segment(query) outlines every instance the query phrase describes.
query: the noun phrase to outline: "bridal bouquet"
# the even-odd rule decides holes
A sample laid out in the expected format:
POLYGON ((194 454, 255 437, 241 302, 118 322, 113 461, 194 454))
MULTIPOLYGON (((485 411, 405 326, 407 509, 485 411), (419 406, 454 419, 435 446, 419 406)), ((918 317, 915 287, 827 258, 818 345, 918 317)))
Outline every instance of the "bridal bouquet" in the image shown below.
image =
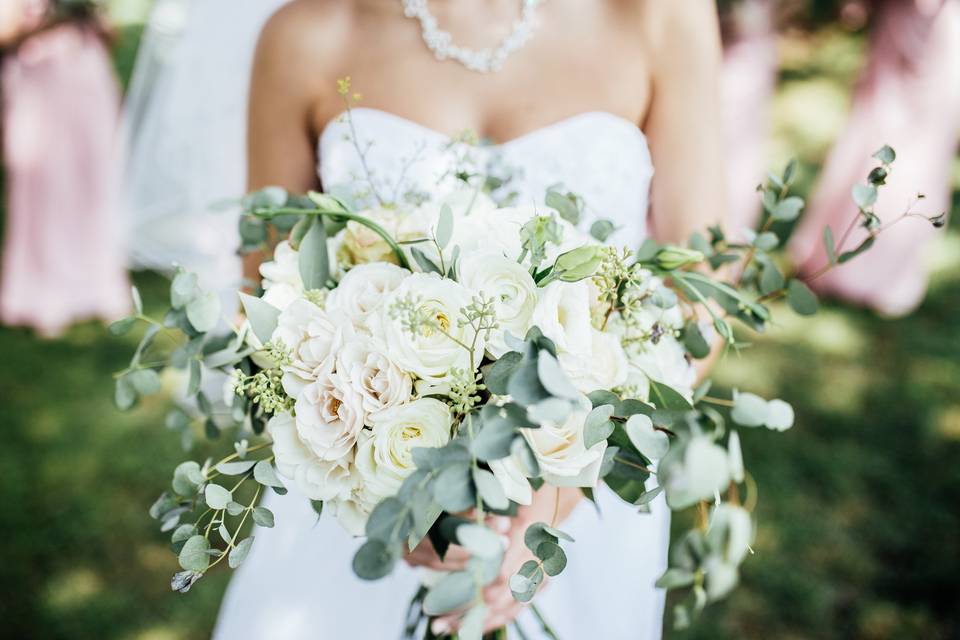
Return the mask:
MULTIPOLYGON (((504 551, 500 536, 486 525, 489 514, 511 515, 543 486, 580 488, 589 499, 600 482, 642 513, 661 492, 672 510, 695 509, 695 526, 675 541, 670 566, 658 586, 690 593, 673 611, 679 626, 734 587, 755 532, 751 511, 757 492, 743 465, 738 429, 788 430, 795 419, 789 404, 738 391, 725 398, 710 396, 710 381, 698 383, 695 362, 708 356, 715 341, 733 350, 742 346, 733 322, 761 332, 772 319, 768 302, 783 297, 798 314, 813 314, 818 301, 803 281, 785 276, 771 254, 780 241, 770 225, 798 217, 804 202, 788 194, 793 164, 761 190, 766 213, 762 229, 735 241, 717 227, 683 247, 646 242, 640 247, 605 246, 614 225, 602 219, 581 230, 584 206, 580 198, 557 187, 546 194, 546 207, 498 205, 488 194, 489 179, 467 174, 443 197, 359 207, 332 193, 295 196, 273 187, 245 197, 241 234, 247 250, 272 246, 272 260, 262 264, 255 294, 240 293, 246 319, 223 335, 219 299, 201 288, 195 275, 181 269, 172 280, 169 309, 161 320, 146 316, 135 291, 136 314, 111 327, 119 335, 141 322, 148 327, 128 369, 117 375, 116 403, 125 410, 161 388, 161 374, 172 368, 186 372, 186 400, 168 416, 168 426, 187 435, 198 422, 212 438, 232 428, 232 449, 219 460, 184 461, 174 471, 171 485, 149 510, 170 536, 182 570, 174 575, 171 588, 185 592, 218 563, 238 567, 252 546, 247 521, 272 528, 275 516, 258 502, 266 490, 284 493, 291 487, 364 541, 352 561, 356 575, 372 581, 387 575, 404 553, 428 538, 441 557, 452 543, 471 552, 468 569, 438 576, 416 596, 410 636, 430 617, 461 611, 460 638, 481 638, 485 610, 480 590, 498 576, 504 551), (208 382, 214 372, 226 373, 225 396, 217 401, 208 382), (171 351, 153 340, 163 331, 178 344, 171 351)), ((555 522, 538 522, 525 532, 532 556, 509 581, 516 599, 531 601, 545 577, 561 574, 576 544, 555 522)), ((825 236, 831 267, 868 248, 880 227, 871 207, 894 156, 887 147, 877 154, 879 166, 856 191, 857 220, 871 232, 867 241, 850 249, 825 236)))

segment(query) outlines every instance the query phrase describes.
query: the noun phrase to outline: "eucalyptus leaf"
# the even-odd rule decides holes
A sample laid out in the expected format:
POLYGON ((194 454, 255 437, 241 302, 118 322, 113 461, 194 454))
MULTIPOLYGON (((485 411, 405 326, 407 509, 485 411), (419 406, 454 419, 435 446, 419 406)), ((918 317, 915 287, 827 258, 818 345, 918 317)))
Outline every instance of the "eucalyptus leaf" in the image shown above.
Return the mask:
POLYGON ((210 292, 206 292, 198 295, 189 301, 186 306, 186 313, 188 321, 197 332, 205 333, 213 329, 219 321, 221 309, 221 304, 218 296, 214 293, 210 292))
POLYGON ((624 427, 631 444, 645 457, 651 460, 661 459, 667 452, 670 446, 669 438, 666 433, 656 430, 650 417, 640 414, 629 417, 624 427))
POLYGON ((278 322, 280 310, 259 298, 240 292, 239 296, 247 319, 254 334, 261 343, 269 342, 278 322))
POLYGON ((896 151, 888 145, 884 145, 881 149, 874 153, 872 157, 887 165, 892 164, 896 159, 896 151))
POLYGON ((489 528, 478 524, 465 524, 458 527, 456 531, 459 544, 475 555, 488 558, 497 557, 503 552, 503 544, 500 536, 489 528))
POLYGON ((198 279, 197 274, 181 270, 175 276, 171 284, 170 296, 171 300, 171 306, 178 310, 183 308, 195 297, 199 294, 198 279))
POLYGON ((453 233, 453 214, 449 205, 445 203, 441 207, 435 233, 435 239, 441 250, 446 248, 449 243, 453 233))
POLYGON ((830 226, 825 226, 823 230, 823 242, 828 259, 830 264, 833 265, 837 263, 837 256, 833 232, 830 226))
POLYGON ((588 450, 600 442, 605 441, 613 432, 615 428, 614 424, 610 419, 614 412, 614 406, 607 404, 595 408, 587 415, 584 425, 584 445, 588 450))
POLYGON ((234 476, 244 474, 254 467, 257 462, 256 460, 245 460, 243 461, 225 462, 218 464, 215 468, 219 473, 230 476, 234 476))
POLYGON ((801 198, 794 196, 786 198, 775 205, 771 212, 771 217, 775 220, 785 222, 793 221, 798 217, 804 206, 804 202, 801 198))
POLYGON ((128 317, 115 321, 109 325, 109 332, 115 336, 122 336, 128 333, 133 327, 136 324, 137 318, 133 317, 128 317))
POLYGON ((589 232, 592 237, 600 242, 606 242, 617 229, 615 225, 609 220, 604 219, 600 219, 592 222, 589 232))
POLYGON ((210 557, 207 552, 210 548, 209 541, 202 535, 195 535, 186 540, 178 556, 179 564, 183 569, 198 572, 202 572, 206 570, 209 565, 210 557))
POLYGON ((558 397, 574 400, 580 398, 580 393, 573 385, 555 357, 546 351, 542 349, 537 360, 537 369, 539 378, 545 389, 551 394, 558 397))
POLYGON ((410 251, 414 259, 424 273, 435 273, 442 276, 443 274, 439 266, 428 257, 423 251, 416 247, 411 247, 410 251))
POLYGON ((330 265, 325 227, 318 217, 306 232, 300 244, 298 263, 299 272, 305 289, 324 289, 330 277, 329 269, 330 265))
POLYGON ((254 467, 254 477, 256 481, 263 485, 275 488, 284 488, 284 485, 277 475, 275 469, 269 460, 260 460, 254 467))
POLYGON ((252 517, 255 523, 260 526, 266 528, 273 528, 275 524, 275 518, 273 513, 270 509, 260 506, 253 508, 252 517))
POLYGON ((114 402, 118 409, 125 411, 131 409, 136 403, 139 397, 135 388, 130 380, 128 375, 124 375, 117 379, 115 383, 114 402))
POLYGON ((161 388, 161 378, 155 370, 146 368, 144 369, 139 369, 128 374, 126 377, 139 395, 150 395, 158 392, 161 388))
POLYGON ((565 553, 561 547, 556 543, 547 541, 540 544, 536 549, 535 554, 541 561, 543 570, 547 575, 552 576, 558 575, 563 571, 567 564, 567 558, 565 553))
POLYGON ((254 538, 253 537, 249 537, 239 542, 235 547, 231 549, 227 560, 229 567, 235 569, 245 560, 252 546, 254 538))
POLYGON ((809 288, 806 284, 799 280, 794 279, 789 282, 787 289, 787 301, 790 307, 798 314, 806 316, 813 315, 817 312, 819 305, 816 295, 809 288))
POLYGON ((471 574, 464 571, 458 571, 446 575, 437 582, 428 592, 422 604, 423 611, 431 616, 443 615, 460 609, 473 600, 476 595, 477 587, 471 574))
POLYGON ((475 468, 473 471, 473 478, 478 492, 485 503, 491 508, 495 510, 504 510, 508 508, 510 503, 501 484, 491 472, 484 469, 475 468))
POLYGON ((484 370, 483 381, 489 391, 496 395, 507 395, 507 386, 510 378, 519 366, 523 359, 523 355, 517 351, 512 351, 505 354, 484 370))
POLYGON ((180 496, 189 497, 195 494, 200 486, 204 481, 204 477, 199 464, 194 461, 185 461, 176 467, 173 477, 172 486, 175 493, 180 496))
POLYGON ((869 209, 876 202, 878 195, 878 190, 876 186, 872 184, 858 184, 853 187, 852 194, 853 200, 861 210, 869 209))
POLYGON ((452 465, 440 472, 434 485, 434 500, 447 511, 453 513, 464 511, 475 504, 474 488, 472 484, 469 465, 452 465))
POLYGON ((207 506, 215 510, 224 509, 232 500, 232 492, 225 488, 214 483, 206 484, 204 492, 204 496, 207 506))
POLYGON ((352 565, 355 574, 360 578, 366 580, 379 580, 391 572, 396 562, 396 556, 382 540, 369 539, 359 548, 354 557, 352 565))
POLYGON ((655 584, 656 587, 668 590, 690 586, 694 583, 695 577, 694 573, 685 569, 677 568, 670 568, 659 578, 655 584))

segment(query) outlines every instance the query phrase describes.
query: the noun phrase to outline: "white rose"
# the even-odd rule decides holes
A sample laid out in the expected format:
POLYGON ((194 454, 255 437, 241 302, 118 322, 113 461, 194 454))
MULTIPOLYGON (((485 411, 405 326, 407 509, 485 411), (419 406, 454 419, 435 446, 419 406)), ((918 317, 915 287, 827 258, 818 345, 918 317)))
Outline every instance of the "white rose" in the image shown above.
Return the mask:
POLYGON ((337 287, 327 297, 326 309, 340 311, 359 329, 367 329, 370 315, 380 310, 386 295, 396 289, 405 278, 410 275, 408 271, 390 263, 378 262, 355 266, 340 281, 337 287))
POLYGON ((493 298, 498 328, 492 332, 487 344, 487 351, 497 359, 509 350, 504 339, 505 332, 509 331, 513 335, 521 338, 525 336, 531 325, 531 320, 537 304, 537 287, 529 273, 523 266, 497 252, 485 251, 469 252, 461 258, 459 266, 460 282, 469 289, 483 294, 485 298, 493 298))
POLYGON ((300 439, 293 417, 289 414, 281 414, 270 419, 267 428, 273 440, 273 451, 278 470, 283 476, 293 481, 304 495, 313 500, 332 500, 340 497, 349 496, 356 480, 350 470, 348 458, 333 462, 318 460, 300 439))
POLYGON ((589 300, 589 289, 583 281, 571 283, 555 281, 540 290, 540 299, 534 311, 531 324, 537 326, 545 336, 553 341, 560 352, 575 353, 588 356, 592 340, 591 314, 589 300))
POLYGON ((347 532, 354 536, 363 536, 365 532, 365 526, 373 507, 361 500, 354 498, 336 499, 325 504, 324 510, 330 512, 347 532))
POLYGON ((526 476, 522 462, 515 454, 499 460, 492 460, 488 462, 491 470, 504 491, 507 498, 521 505, 530 505, 532 501, 532 488, 526 476))
POLYGON ((584 393, 600 390, 610 390, 623 384, 627 381, 629 368, 626 357, 618 336, 594 329, 592 332, 589 351, 583 354, 559 352, 558 357, 561 366, 577 389, 584 393))
POLYGON ((422 398, 409 403, 388 409, 371 416, 372 436, 363 440, 358 448, 356 465, 364 481, 364 490, 378 499, 394 495, 406 477, 415 471, 412 453, 412 448, 423 447, 438 448, 446 445, 449 440, 452 420, 449 407, 441 401, 430 398, 422 398))
POLYGON ((297 396, 301 385, 296 384, 291 388, 287 388, 287 381, 305 383, 329 373, 333 370, 335 356, 343 345, 354 338, 355 332, 349 321, 338 313, 328 313, 310 301, 301 298, 293 302, 280 313, 277 326, 272 335, 273 342, 281 341, 291 353, 292 363, 284 367, 285 372, 295 375, 296 380, 285 375, 285 388, 291 396, 297 396))
MULTIPOLYGON (((469 325, 459 326, 460 309, 470 304, 472 297, 468 289, 453 280, 441 278, 434 274, 413 274, 388 296, 374 326, 374 334, 385 346, 386 356, 402 369, 430 382, 442 382, 453 368, 470 369, 471 355, 459 342, 469 346, 474 342, 474 332, 469 325), (392 317, 391 308, 397 301, 415 299, 428 311, 431 319, 439 325, 442 331, 427 327, 420 333, 413 335, 406 329, 402 318, 392 317)), ((480 364, 485 347, 482 334, 475 341, 474 364, 480 364)))
POLYGON ((588 411, 579 409, 572 412, 569 418, 559 426, 546 421, 539 429, 524 429, 523 434, 533 450, 540 465, 541 475, 546 482, 555 486, 578 487, 591 487, 596 485, 599 479, 599 472, 607 445, 605 440, 587 449, 584 442, 584 424, 588 411))
POLYGON ((398 367, 369 339, 358 336, 344 346, 337 355, 336 368, 338 376, 347 379, 362 400, 362 410, 366 416, 408 401, 412 393, 412 378, 398 367))
POLYGON ((342 459, 352 451, 364 422, 363 398, 345 378, 335 373, 331 373, 303 387, 295 402, 295 414, 297 431, 303 444, 320 460, 333 461, 342 459))

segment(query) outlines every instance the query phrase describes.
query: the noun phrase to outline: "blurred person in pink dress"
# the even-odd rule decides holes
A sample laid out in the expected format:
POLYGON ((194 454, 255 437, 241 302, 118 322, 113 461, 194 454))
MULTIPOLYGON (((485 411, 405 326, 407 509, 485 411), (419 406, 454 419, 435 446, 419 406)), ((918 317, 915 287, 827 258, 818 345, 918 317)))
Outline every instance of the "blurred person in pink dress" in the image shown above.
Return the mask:
MULTIPOLYGON (((849 124, 832 150, 823 169, 821 181, 792 241, 791 250, 803 273, 812 274, 828 262, 822 243, 822 228, 828 224, 838 240, 856 214, 849 185, 863 181, 874 164, 868 157, 885 143, 895 148, 899 158, 875 208, 885 224, 899 218, 919 192, 927 196, 913 207, 914 212, 936 215, 950 209, 950 174, 960 139, 960 0, 878 0, 870 4, 873 11, 868 61, 855 93, 849 124)), ((920 303, 927 285, 926 251, 937 230, 920 219, 910 219, 896 226, 896 232, 881 234, 872 250, 812 283, 818 291, 871 307, 887 315, 905 314, 920 303)), ((866 235, 862 229, 855 230, 844 249, 854 248, 866 235)))
POLYGON ((110 213, 109 194, 119 102, 118 87, 95 15, 88 13, 64 13, 44 0, 0 0, 0 26, 3 154, 7 191, 7 212, 0 284, 0 322, 12 325, 29 325, 46 337, 60 333, 74 321, 92 317, 114 319, 128 312, 128 290, 119 230, 110 213))

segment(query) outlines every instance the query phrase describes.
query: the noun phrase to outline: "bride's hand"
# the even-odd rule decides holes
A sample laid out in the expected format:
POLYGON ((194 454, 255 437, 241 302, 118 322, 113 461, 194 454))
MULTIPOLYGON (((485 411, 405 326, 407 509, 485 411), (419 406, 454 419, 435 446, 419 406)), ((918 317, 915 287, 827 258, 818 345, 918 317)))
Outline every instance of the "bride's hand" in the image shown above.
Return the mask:
MULTIPOLYGON (((507 541, 500 573, 496 580, 483 589, 483 597, 488 608, 484 628, 484 633, 504 627, 513 622, 522 611, 525 604, 517 601, 513 596, 509 584, 510 577, 516 573, 524 562, 533 558, 533 553, 525 546, 524 537, 527 527, 536 522, 558 523, 564 520, 583 497, 580 489, 561 489, 554 487, 546 487, 534 494, 533 504, 519 508, 516 518, 497 517, 488 522, 495 530, 505 535, 507 541)), ((449 633, 457 628, 461 614, 452 614, 435 619, 431 630, 436 634, 449 633)))

